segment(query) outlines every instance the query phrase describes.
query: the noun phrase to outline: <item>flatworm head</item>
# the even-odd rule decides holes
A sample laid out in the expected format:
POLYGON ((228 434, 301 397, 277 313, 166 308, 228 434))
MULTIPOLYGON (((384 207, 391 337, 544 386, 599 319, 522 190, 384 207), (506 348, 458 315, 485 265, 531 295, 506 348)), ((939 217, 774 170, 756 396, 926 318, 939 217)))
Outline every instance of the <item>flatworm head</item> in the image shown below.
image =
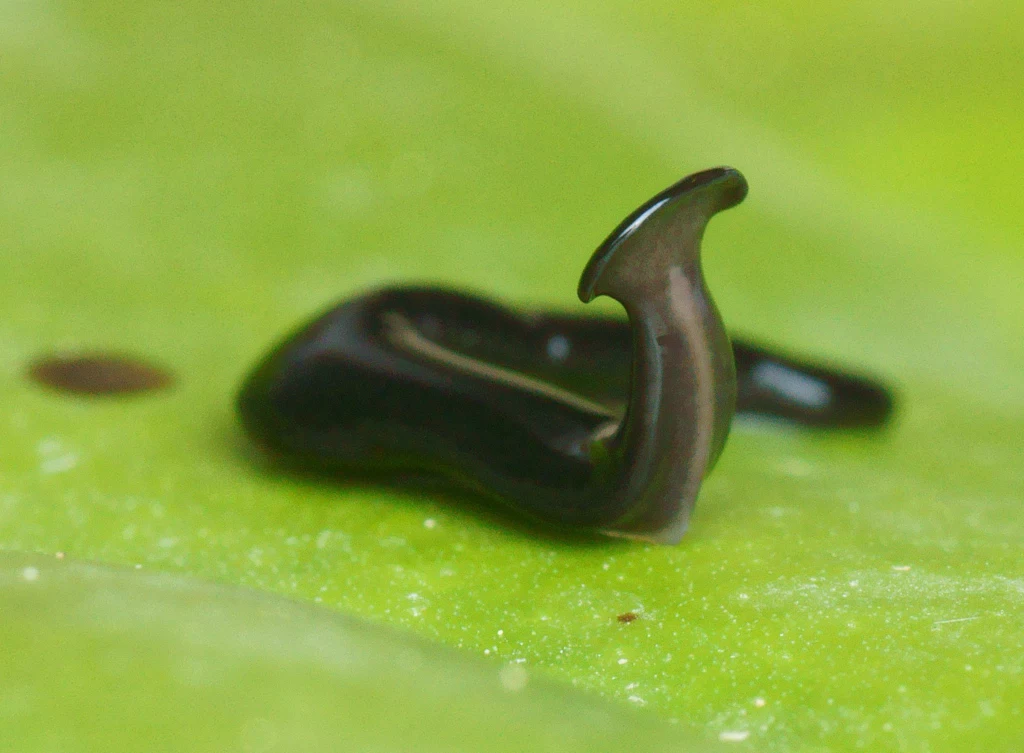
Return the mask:
POLYGON ((630 500, 631 512, 607 532, 665 542, 677 542, 684 533, 701 484, 723 449, 735 411, 736 375, 732 349, 720 315, 707 288, 701 268, 701 239, 712 215, 741 203, 747 192, 746 180, 732 168, 717 168, 689 176, 647 202, 626 218, 597 250, 585 268, 577 292, 585 303, 600 295, 608 295, 624 305, 632 328, 633 356, 629 400, 625 419, 609 444, 625 471, 621 479, 628 484, 619 493, 630 500))

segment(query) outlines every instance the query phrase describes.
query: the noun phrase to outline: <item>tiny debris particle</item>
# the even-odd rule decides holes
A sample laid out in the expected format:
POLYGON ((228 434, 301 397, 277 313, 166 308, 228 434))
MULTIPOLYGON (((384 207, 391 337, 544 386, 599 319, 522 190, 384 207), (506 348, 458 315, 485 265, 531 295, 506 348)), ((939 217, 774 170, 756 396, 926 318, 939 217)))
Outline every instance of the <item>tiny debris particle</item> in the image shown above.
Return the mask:
POLYGON ((25 567, 22 571, 22 577, 25 581, 32 582, 38 580, 40 573, 36 567, 31 566, 25 567))
POLYGON ((437 525, 437 521, 432 518, 428 518, 423 521, 423 526, 428 529, 434 529, 437 525))
POLYGON ((758 708, 763 708, 766 704, 766 700, 762 697, 754 698, 754 706, 758 708))
POLYGON ((733 730, 731 731, 724 731, 719 734, 719 740, 723 742, 742 742, 749 738, 750 732, 747 730, 733 730))
POLYGON ((511 692, 517 692, 523 690, 527 685, 529 678, 529 674, 526 668, 517 663, 513 663, 507 665, 500 670, 499 675, 499 679, 500 683, 505 690, 511 692))
POLYGON ((911 566, 907 565, 893 565, 892 568, 893 571, 904 572, 911 570, 911 566))
POLYGON ((75 453, 68 450, 56 439, 51 438, 40 441, 37 447, 37 451, 40 458, 40 471, 45 475, 52 475, 66 472, 75 468, 79 462, 79 456, 75 453))
POLYGON ((622 665, 624 665, 628 663, 628 659, 624 657, 617 660, 617 664, 622 665))
POLYGON ((933 629, 941 625, 965 622, 976 620, 980 618, 980 614, 975 616, 947 619, 933 622, 933 629))
POLYGON ((40 471, 46 475, 53 475, 63 473, 73 469, 78 465, 79 460, 78 456, 72 453, 68 453, 54 457, 45 458, 40 465, 40 471))
POLYGON ((62 551, 57 551, 54 555, 56 559, 61 560, 65 558, 65 553, 62 551))
POLYGON ((134 357, 115 354, 93 353, 91 354, 67 355, 58 354, 41 357, 29 365, 28 374, 33 381, 49 388, 63 392, 81 395, 102 396, 130 394, 168 388, 174 382, 170 372, 134 357))
POLYGON ((638 619, 638 615, 633 612, 629 611, 617 615, 616 619, 619 623, 626 624, 630 623, 638 619))

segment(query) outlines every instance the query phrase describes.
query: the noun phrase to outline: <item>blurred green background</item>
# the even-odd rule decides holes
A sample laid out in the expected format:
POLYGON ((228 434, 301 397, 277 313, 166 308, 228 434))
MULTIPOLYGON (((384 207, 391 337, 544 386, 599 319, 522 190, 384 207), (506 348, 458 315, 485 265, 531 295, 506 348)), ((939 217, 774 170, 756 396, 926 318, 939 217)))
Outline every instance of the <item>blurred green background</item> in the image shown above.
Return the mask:
MULTIPOLYGON (((607 713, 638 731, 671 719, 681 740, 739 750, 1016 750, 1024 740, 1024 441, 1024 261, 1020 83, 1024 74, 1024 8, 1008 2, 690 3, 546 0, 495 2, 52 2, 11 0, 0 5, 0 548, 65 557, 52 574, 72 584, 35 595, 46 606, 22 612, 23 570, 52 572, 11 553, 0 607, 27 620, 0 627, 0 640, 36 655, 25 688, 67 665, 84 697, 107 697, 98 669, 114 659, 80 649, 92 629, 60 608, 95 581, 65 563, 89 560, 132 570, 99 576, 111 591, 189 590, 181 581, 138 582, 134 567, 195 577, 195 614, 218 610, 202 579, 320 604, 293 616, 296 635, 338 610, 462 650, 435 660, 471 677, 523 666, 570 709, 608 697, 607 713), (897 384, 902 404, 896 424, 883 434, 822 434, 755 422, 737 426, 680 547, 561 540, 526 530, 461 498, 293 477, 266 466, 248 449, 232 414, 233 391, 250 364, 283 333, 344 295, 395 281, 445 282, 516 304, 576 310, 575 281, 590 252, 629 210, 686 173, 722 163, 740 168, 752 184, 748 202, 711 223, 705 244, 707 275, 730 328, 800 353, 860 367, 897 384), (25 379, 26 364, 42 353, 83 350, 126 350, 170 367, 179 381, 172 391, 119 400, 83 400, 45 391, 25 379)), ((169 607, 140 633, 130 609, 109 608, 110 631, 145 637, 131 680, 154 700, 132 713, 164 720, 171 699, 194 700, 187 687, 165 691, 144 663, 161 641, 174 656, 180 612, 169 607)), ((290 667, 287 680, 226 674, 235 694, 269 681, 283 697, 305 685, 281 639, 246 648, 290 667)), ((387 726, 397 702, 365 691, 323 690, 365 710, 365 726, 387 726)), ((34 702, 10 702, 12 681, 0 709, 24 733, 59 713, 34 702)), ((245 708, 215 716, 228 732, 210 749, 253 748, 245 708)), ((385 660, 410 638, 384 632, 375 666, 390 687, 403 679, 385 660)), ((333 713, 312 702, 287 723, 308 730, 333 713)), ((431 683, 411 674, 397 698, 431 698, 431 683)), ((209 619, 222 644, 247 640, 238 624, 209 619)), ((514 712, 541 730, 549 721, 536 700, 514 712)), ((299 737, 278 733, 267 750, 304 749, 299 737)), ((465 715, 499 716, 484 695, 465 715)), ((136 743, 107 730, 108 751, 136 743)), ((64 723, 89 716, 69 704, 64 723)))

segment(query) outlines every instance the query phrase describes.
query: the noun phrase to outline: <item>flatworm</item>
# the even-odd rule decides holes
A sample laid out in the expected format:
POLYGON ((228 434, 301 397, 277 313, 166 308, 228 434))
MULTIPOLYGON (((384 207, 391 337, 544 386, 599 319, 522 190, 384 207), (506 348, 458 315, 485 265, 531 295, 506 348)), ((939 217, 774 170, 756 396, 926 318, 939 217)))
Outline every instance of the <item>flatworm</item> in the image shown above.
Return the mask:
POLYGON ((623 221, 593 255, 582 274, 578 292, 584 302, 605 294, 623 304, 629 320, 516 313, 483 299, 440 289, 407 287, 378 290, 339 304, 278 345, 248 376, 237 401, 244 426, 257 443, 287 458, 341 471, 425 472, 442 476, 495 499, 526 516, 560 526, 664 543, 677 543, 685 532, 700 486, 722 451, 735 412, 769 415, 819 427, 874 426, 885 422, 893 405, 888 392, 875 383, 730 340, 703 279, 699 244, 710 217, 741 202, 748 188, 742 175, 729 167, 693 174, 648 201, 623 221))

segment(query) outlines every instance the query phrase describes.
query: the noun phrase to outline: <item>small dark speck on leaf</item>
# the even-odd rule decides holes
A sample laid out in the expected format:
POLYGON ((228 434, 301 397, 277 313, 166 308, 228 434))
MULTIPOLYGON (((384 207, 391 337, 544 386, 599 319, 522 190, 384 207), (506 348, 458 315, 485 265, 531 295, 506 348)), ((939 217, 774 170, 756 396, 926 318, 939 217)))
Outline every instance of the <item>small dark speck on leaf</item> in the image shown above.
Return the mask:
POLYGON ((619 623, 626 624, 630 623, 638 619, 638 615, 633 612, 626 612, 618 615, 616 619, 619 623))
POLYGON ((169 371, 129 356, 115 354, 91 353, 89 354, 65 355, 58 354, 43 357, 30 364, 28 371, 29 377, 37 383, 58 391, 82 395, 100 396, 130 394, 167 388, 172 384, 173 378, 169 371))

